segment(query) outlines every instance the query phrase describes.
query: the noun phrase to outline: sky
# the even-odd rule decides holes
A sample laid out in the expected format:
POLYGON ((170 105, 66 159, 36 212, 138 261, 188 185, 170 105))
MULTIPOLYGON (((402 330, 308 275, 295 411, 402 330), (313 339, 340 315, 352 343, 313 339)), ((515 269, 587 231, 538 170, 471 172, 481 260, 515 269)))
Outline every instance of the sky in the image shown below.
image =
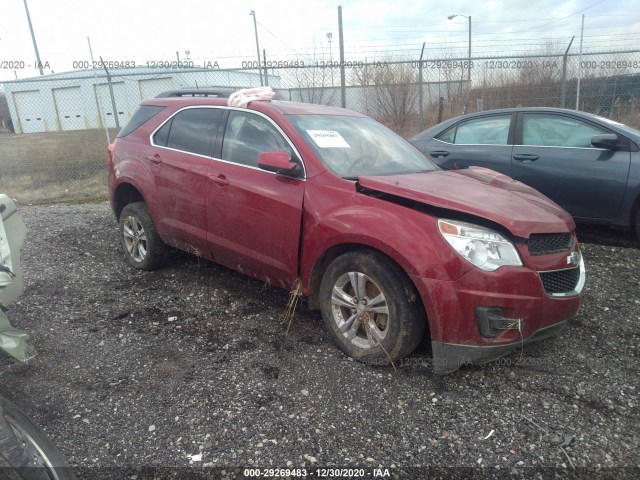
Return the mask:
MULTIPOLYGON (((337 5, 342 6, 346 61, 379 61, 387 59, 418 59, 424 41, 426 59, 467 56, 468 43, 468 15, 472 20, 472 54, 485 56, 511 54, 540 53, 541 49, 564 50, 573 36, 572 52, 578 53, 582 17, 584 13, 584 51, 640 49, 640 11, 635 0, 512 0, 467 0, 444 2, 416 0, 309 0, 305 1, 255 0, 184 0, 180 3, 161 0, 27 0, 45 73, 71 71, 91 61, 86 37, 90 37, 95 60, 102 56, 105 61, 134 62, 138 66, 145 66, 146 62, 175 61, 177 51, 182 61, 188 58, 196 65, 218 62, 220 68, 240 68, 243 62, 256 60, 256 41, 251 10, 255 11, 260 49, 266 49, 269 61, 304 59, 308 61, 339 60, 337 5), (446 18, 453 14, 462 15, 451 20, 446 18), (330 31, 333 40, 330 46, 327 36, 330 31)), ((28 27, 23 0, 3 0, 0 15, 0 81, 37 76, 34 51, 28 27)))

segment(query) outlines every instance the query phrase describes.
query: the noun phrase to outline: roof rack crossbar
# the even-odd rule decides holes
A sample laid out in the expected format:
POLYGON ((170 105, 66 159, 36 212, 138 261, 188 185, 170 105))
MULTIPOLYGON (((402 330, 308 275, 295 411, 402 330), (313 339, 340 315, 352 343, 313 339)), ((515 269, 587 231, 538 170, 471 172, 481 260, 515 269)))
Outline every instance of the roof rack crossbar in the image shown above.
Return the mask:
POLYGON ((230 93, 228 92, 209 90, 170 90, 159 94, 154 98, 181 97, 209 97, 228 98, 230 93))

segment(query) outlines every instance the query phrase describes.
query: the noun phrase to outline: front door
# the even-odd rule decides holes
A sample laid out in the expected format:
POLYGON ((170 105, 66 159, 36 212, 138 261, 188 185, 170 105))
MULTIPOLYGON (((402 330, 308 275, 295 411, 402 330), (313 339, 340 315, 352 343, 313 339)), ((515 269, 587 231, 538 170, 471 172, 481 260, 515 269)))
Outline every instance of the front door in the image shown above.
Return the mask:
POLYGON ((617 216, 622 203, 630 165, 630 154, 628 146, 620 150, 611 150, 591 147, 591 136, 607 133, 612 133, 596 125, 568 115, 549 113, 522 113, 518 121, 518 131, 512 157, 512 177, 534 188, 553 200, 575 217, 580 218, 608 219, 617 216))
POLYGON ((230 110, 218 159, 214 159, 208 172, 209 182, 207 193, 207 228, 209 245, 214 261, 258 278, 287 287, 291 286, 298 275, 298 259, 305 180, 301 178, 292 178, 266 171, 258 168, 258 156, 261 151, 285 151, 293 158, 297 158, 292 146, 278 127, 270 120, 256 113, 236 110, 230 110))

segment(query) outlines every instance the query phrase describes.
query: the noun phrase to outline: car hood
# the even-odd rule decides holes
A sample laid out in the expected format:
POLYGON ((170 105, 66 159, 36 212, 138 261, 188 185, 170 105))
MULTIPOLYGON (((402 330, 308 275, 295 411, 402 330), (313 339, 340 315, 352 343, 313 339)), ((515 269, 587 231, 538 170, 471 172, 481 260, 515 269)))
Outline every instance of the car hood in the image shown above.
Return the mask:
POLYGON ((558 205, 537 191, 504 175, 489 169, 477 167, 462 170, 380 176, 361 176, 358 181, 361 187, 406 198, 435 207, 457 211, 485 218, 498 223, 517 236, 527 238, 533 233, 557 233, 571 231, 576 227, 571 216, 558 205))

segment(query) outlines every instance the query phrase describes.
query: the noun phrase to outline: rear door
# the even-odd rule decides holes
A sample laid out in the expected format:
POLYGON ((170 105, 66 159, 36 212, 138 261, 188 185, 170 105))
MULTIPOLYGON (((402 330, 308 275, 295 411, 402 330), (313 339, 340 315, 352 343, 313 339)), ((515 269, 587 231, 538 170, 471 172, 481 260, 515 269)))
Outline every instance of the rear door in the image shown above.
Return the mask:
POLYGON ((533 113, 521 112, 518 117, 516 139, 512 157, 512 177, 538 190, 553 200, 576 218, 608 219, 616 216, 621 206, 625 190, 630 164, 630 155, 628 139, 618 135, 621 147, 618 151, 591 147, 591 137, 598 134, 615 133, 605 127, 571 115, 556 113, 533 113))
POLYGON ((515 114, 507 113, 480 116, 462 121, 450 127, 426 143, 424 152, 442 167, 446 169, 463 168, 471 166, 479 166, 491 169, 510 176, 512 145, 512 116, 515 120, 515 114))
POLYGON ((165 238, 175 245, 197 255, 207 251, 206 213, 206 194, 208 186, 207 173, 212 161, 211 157, 213 146, 224 124, 225 109, 212 107, 189 107, 179 111, 159 128, 152 136, 153 151, 145 159, 153 164, 152 170, 156 180, 158 202, 156 216, 160 223, 159 227, 165 238))
POLYGON ((298 256, 305 180, 301 178, 291 178, 262 170, 258 166, 259 153, 265 151, 285 151, 293 158, 300 158, 281 130, 267 117, 250 111, 230 110, 223 139, 209 170, 210 187, 207 192, 207 224, 209 247, 215 261, 258 278, 289 287, 298 276, 298 256))

